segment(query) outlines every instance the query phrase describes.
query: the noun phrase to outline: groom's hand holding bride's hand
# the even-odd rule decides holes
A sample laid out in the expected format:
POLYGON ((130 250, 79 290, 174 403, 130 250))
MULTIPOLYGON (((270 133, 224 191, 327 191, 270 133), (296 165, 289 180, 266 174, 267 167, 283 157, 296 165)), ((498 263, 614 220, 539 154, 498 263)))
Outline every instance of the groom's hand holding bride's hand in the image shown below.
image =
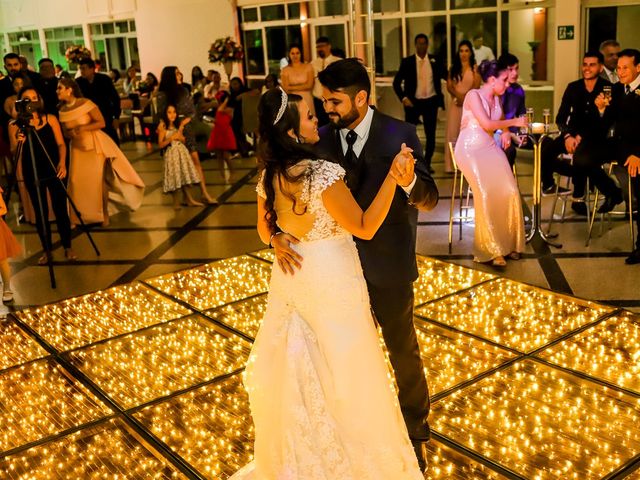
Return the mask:
POLYGON ((414 178, 414 174, 415 160, 412 154, 413 150, 404 143, 403 143, 399 152, 394 159, 389 173, 395 180, 398 185, 402 187, 406 187, 410 185, 414 178))
POLYGON ((292 276, 295 272, 295 268, 300 269, 303 257, 291 248, 291 244, 296 244, 300 241, 295 237, 287 233, 281 232, 274 235, 271 241, 275 254, 277 262, 284 274, 290 273, 292 276))

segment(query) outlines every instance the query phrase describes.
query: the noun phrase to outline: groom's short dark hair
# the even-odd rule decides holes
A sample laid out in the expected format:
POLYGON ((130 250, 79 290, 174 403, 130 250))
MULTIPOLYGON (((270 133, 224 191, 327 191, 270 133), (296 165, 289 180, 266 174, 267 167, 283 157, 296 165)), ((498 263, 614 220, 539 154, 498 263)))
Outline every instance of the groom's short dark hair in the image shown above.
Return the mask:
POLYGON ((360 60, 356 58, 349 58, 334 62, 329 65, 317 75, 321 84, 333 92, 339 91, 354 97, 360 89, 366 91, 368 100, 371 90, 371 84, 369 76, 364 66, 360 60))

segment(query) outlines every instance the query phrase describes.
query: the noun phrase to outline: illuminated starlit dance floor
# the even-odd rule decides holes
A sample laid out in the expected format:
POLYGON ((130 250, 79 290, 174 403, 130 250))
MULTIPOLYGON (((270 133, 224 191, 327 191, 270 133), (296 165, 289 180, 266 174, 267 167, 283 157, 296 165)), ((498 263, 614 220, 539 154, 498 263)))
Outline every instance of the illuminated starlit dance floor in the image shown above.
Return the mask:
MULTIPOLYGON (((225 479, 252 458, 253 428, 241 376, 264 311, 273 253, 262 251, 16 313, 0 325, 0 479, 225 479)), ((416 327, 432 396, 432 439, 429 443, 429 479, 465 480, 476 479, 640 479, 640 317, 618 309, 562 295, 429 258, 419 257, 420 278, 416 283, 416 327)))

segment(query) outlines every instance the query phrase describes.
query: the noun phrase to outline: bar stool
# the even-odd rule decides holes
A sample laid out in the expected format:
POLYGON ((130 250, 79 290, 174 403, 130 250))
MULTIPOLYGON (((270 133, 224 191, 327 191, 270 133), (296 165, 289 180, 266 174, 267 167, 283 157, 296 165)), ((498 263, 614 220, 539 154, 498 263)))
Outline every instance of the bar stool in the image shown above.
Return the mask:
POLYGON ((450 213, 448 231, 448 243, 449 253, 452 254, 453 232, 453 222, 457 219, 459 226, 459 240, 462 240, 462 222, 474 219, 470 212, 474 208, 471 204, 472 194, 468 182, 465 181, 463 173, 459 169, 455 157, 455 142, 448 142, 448 146, 451 156, 452 162, 454 169, 450 207, 450 213), (454 215, 454 210, 456 198, 456 192, 458 192, 459 204, 458 215, 454 215), (463 196, 466 199, 463 201, 463 196))
MULTIPOLYGON (((631 240, 631 250, 633 251, 635 248, 634 236, 635 237, 633 222, 633 194, 632 190, 631 176, 628 177, 628 193, 627 212, 607 212, 609 228, 611 228, 610 219, 612 215, 623 215, 628 214, 629 218, 629 228, 631 240)), ((597 213, 598 201, 600 193, 596 188, 593 203, 593 210, 588 220, 589 224, 588 233, 585 245, 589 246, 592 235, 593 224, 597 213)), ((587 212, 589 212, 590 206, 590 196, 589 181, 587 178, 586 196, 587 194, 587 212)), ((614 166, 619 165, 617 161, 613 161, 609 163, 608 171, 608 175, 611 176, 613 171, 614 166)), ((603 233, 604 213, 600 214, 601 236, 603 233)))
MULTIPOLYGON (((569 189, 572 181, 571 177, 563 175, 557 174, 556 182, 556 186, 554 194, 554 198, 547 230, 547 234, 549 234, 553 223, 556 207, 559 199, 562 203, 560 223, 564 223, 567 202, 571 197, 570 193, 560 194, 559 191, 559 187, 563 187, 569 189), (561 185, 562 181, 564 178, 564 185, 561 185)), ((562 154, 558 157, 572 165, 573 163, 573 154, 562 154)), ((589 218, 589 212, 587 209, 588 216, 589 218)))

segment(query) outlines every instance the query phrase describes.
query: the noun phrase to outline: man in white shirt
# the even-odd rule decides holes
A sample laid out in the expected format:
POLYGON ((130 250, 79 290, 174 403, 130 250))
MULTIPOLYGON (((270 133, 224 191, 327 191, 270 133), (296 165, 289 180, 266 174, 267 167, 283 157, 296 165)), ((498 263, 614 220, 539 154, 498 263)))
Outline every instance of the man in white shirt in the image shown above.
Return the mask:
POLYGON ((613 84, 620 82, 616 71, 618 60, 618 56, 621 50, 620 44, 615 40, 606 40, 600 44, 599 51, 603 54, 604 60, 604 67, 600 75, 603 78, 609 81, 613 84))
POLYGON ((438 108, 444 108, 444 98, 441 91, 441 81, 446 75, 445 69, 434 56, 428 55, 428 37, 421 33, 415 36, 415 44, 416 54, 403 59, 393 82, 394 91, 404 106, 405 112, 405 121, 417 125, 421 116, 426 138, 425 157, 426 165, 432 174, 431 162, 435 147, 435 139, 438 108))
POLYGON ((485 59, 490 61, 495 59, 494 53, 490 47, 483 45, 483 35, 476 35, 473 39, 474 53, 477 65, 480 65, 485 59))
POLYGON ((314 70, 314 78, 315 76, 313 91, 314 101, 314 105, 319 127, 329 123, 329 118, 323 107, 323 89, 321 84, 318 79, 318 74, 326 68, 330 64, 340 59, 332 54, 332 47, 330 39, 325 36, 319 36, 316 41, 316 57, 311 63, 314 70))

